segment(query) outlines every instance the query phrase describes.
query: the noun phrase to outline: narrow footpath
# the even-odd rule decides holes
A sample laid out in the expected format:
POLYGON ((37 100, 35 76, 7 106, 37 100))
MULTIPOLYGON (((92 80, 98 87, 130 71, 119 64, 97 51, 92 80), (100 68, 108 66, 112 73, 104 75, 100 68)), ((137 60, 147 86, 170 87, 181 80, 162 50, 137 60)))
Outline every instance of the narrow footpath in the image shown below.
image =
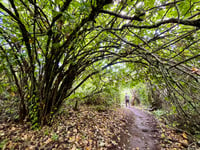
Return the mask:
POLYGON ((124 110, 126 114, 127 120, 127 124, 126 129, 128 134, 126 134, 122 133, 121 137, 121 141, 120 146, 123 150, 160 150, 159 141, 160 134, 159 133, 159 127, 157 126, 157 122, 155 118, 150 114, 149 113, 135 107, 130 107, 128 108, 124 108, 124 110))

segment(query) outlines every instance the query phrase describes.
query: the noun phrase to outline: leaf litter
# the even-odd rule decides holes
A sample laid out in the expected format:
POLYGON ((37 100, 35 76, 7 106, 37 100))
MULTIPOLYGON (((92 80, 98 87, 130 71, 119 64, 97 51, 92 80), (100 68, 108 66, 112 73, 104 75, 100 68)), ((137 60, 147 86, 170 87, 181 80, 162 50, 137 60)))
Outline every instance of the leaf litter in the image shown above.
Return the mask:
POLYGON ((1 149, 23 149, 27 150, 36 149, 53 149, 57 150, 62 149, 79 150, 93 150, 100 149, 98 150, 115 149, 120 149, 118 144, 120 140, 119 136, 121 132, 126 132, 122 130, 126 124, 124 118, 123 112, 118 109, 108 110, 103 112, 99 112, 94 109, 86 107, 81 107, 79 111, 70 110, 66 113, 62 113, 55 118, 52 126, 45 126, 40 129, 36 130, 31 130, 31 127, 29 123, 23 125, 12 122, 2 122, 0 125, 0 143, 1 149))
MULTIPOLYGON (((27 123, 23 125, 10 121, 2 121, 0 118, 0 149, 9 149, 38 150, 48 149, 57 150, 67 149, 74 150, 126 150, 127 145, 125 144, 130 142, 132 136, 128 128, 130 127, 134 128, 135 121, 135 116, 129 111, 122 109, 115 109, 99 112, 92 108, 88 107, 81 107, 79 111, 66 110, 61 113, 55 117, 52 126, 45 126, 40 129, 36 130, 31 130, 31 125, 27 123)), ((199 149, 197 145, 191 140, 189 135, 185 132, 178 132, 174 129, 167 126, 160 121, 159 122, 159 129, 160 139, 159 141, 161 150, 178 150, 187 149, 194 150, 199 149)), ((131 148, 131 150, 141 150, 136 146, 131 148)), ((137 135, 141 138, 141 140, 147 139, 141 135, 137 135)), ((141 132, 147 133, 146 129, 141 132)))

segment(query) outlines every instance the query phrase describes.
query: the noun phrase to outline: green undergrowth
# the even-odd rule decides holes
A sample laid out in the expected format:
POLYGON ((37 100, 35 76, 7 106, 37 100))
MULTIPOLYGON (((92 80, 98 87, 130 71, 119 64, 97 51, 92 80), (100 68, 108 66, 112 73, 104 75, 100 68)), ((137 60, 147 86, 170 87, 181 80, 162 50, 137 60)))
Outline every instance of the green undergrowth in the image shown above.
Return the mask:
POLYGON ((188 139, 192 145, 193 144, 198 145, 199 142, 200 144, 200 132, 198 130, 194 129, 192 128, 194 128, 191 123, 186 120, 180 119, 178 115, 177 114, 173 114, 167 111, 160 109, 152 111, 152 114, 159 120, 159 124, 170 130, 172 130, 177 133, 187 133, 188 137, 188 139))

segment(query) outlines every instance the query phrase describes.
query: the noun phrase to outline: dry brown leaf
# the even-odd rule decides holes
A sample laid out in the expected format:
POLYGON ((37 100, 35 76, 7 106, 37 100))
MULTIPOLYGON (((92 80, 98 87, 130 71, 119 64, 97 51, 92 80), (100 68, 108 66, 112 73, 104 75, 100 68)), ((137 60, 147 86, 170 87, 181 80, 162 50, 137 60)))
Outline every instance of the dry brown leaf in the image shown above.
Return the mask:
POLYGON ((189 144, 187 140, 182 140, 181 143, 185 144, 183 145, 188 145, 189 144))
POLYGON ((51 142, 52 140, 53 139, 49 138, 43 143, 47 144, 51 142))
POLYGON ((12 131, 16 130, 16 128, 14 126, 9 130, 12 131))

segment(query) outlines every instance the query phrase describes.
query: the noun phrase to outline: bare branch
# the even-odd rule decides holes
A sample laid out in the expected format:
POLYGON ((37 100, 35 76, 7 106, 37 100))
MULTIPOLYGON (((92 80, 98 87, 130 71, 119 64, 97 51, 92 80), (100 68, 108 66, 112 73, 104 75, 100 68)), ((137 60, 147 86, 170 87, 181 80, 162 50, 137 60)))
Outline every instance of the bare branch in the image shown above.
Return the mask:
POLYGON ((159 22, 152 25, 141 25, 141 26, 130 24, 126 24, 122 26, 121 30, 125 28, 130 27, 141 29, 148 29, 157 28, 162 25, 170 23, 175 23, 179 24, 192 26, 200 28, 200 19, 192 20, 185 20, 173 18, 165 20, 159 22))
POLYGON ((175 67, 181 64, 196 58, 199 57, 200 57, 200 54, 196 55, 192 57, 182 61, 168 68, 170 69, 175 67))
POLYGON ((107 14, 120 18, 129 20, 133 21, 131 20, 143 21, 143 19, 139 18, 142 16, 146 14, 144 13, 142 13, 138 15, 136 15, 132 17, 119 14, 109 11, 105 10, 101 10, 100 12, 106 14, 107 14))

